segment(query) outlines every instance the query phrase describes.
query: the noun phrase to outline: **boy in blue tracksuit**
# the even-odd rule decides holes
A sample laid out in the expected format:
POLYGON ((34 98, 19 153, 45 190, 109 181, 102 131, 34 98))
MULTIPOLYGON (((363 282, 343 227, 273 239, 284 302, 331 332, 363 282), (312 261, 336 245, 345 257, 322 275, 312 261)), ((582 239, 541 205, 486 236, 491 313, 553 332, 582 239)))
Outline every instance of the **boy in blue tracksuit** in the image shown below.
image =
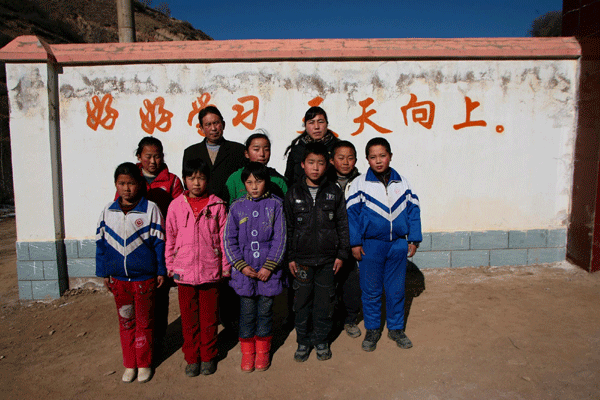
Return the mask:
POLYGON ((388 329, 388 337, 393 340, 402 348, 409 348, 413 345, 404 332, 405 279, 406 275, 407 257, 412 257, 422 239, 419 202, 417 197, 412 191, 408 181, 389 166, 392 154, 388 141, 382 138, 374 138, 367 143, 366 153, 370 168, 367 173, 356 178, 347 192, 347 204, 351 246, 353 255, 359 262, 360 279, 365 327, 367 331, 361 348, 366 351, 374 351, 381 336, 381 318, 382 294, 385 287, 386 299, 386 317, 388 329))

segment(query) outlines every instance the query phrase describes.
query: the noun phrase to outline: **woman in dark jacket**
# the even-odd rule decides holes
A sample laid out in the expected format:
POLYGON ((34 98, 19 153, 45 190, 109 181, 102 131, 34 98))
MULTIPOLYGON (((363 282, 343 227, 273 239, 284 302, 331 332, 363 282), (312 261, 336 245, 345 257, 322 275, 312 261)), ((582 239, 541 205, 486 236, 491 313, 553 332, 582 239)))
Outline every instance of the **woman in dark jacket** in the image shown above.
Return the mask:
POLYGON ((303 160, 306 143, 320 142, 325 144, 330 154, 334 144, 340 140, 328 128, 328 120, 326 112, 320 107, 315 106, 308 109, 305 114, 304 119, 305 131, 290 144, 285 153, 288 156, 285 177, 288 182, 288 187, 290 187, 302 177, 304 172, 301 166, 303 160))

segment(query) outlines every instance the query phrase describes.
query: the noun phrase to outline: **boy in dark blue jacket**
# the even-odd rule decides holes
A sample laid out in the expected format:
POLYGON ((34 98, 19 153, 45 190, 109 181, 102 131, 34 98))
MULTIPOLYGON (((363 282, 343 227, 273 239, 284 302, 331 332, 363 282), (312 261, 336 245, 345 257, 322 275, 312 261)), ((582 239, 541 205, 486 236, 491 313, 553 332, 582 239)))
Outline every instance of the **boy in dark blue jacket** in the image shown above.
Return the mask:
POLYGON ((325 174, 328 163, 328 151, 323 143, 311 143, 306 145, 302 167, 306 176, 291 187, 287 193, 284 204, 287 226, 289 268, 294 278, 294 288, 296 292, 294 301, 295 319, 298 347, 293 358, 299 362, 306 361, 313 346, 316 347, 318 360, 328 360, 332 355, 329 347, 328 338, 333 325, 333 315, 335 300, 334 276, 343 265, 343 260, 349 257, 349 242, 348 223, 343 191, 334 183, 326 179, 325 174))

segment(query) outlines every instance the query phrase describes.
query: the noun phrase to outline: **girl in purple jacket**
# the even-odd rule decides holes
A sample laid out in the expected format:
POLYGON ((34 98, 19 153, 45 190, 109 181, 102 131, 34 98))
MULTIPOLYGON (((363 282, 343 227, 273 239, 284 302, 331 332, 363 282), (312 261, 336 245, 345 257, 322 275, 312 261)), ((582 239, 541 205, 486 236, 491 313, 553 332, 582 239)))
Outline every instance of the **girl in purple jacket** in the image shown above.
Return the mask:
POLYGON ((231 206, 225 229, 224 245, 226 258, 232 266, 232 278, 230 284, 240 297, 240 339, 242 355, 241 368, 246 373, 254 370, 263 371, 270 367, 269 353, 271 345, 273 318, 273 305, 274 297, 283 291, 283 276, 281 266, 286 246, 286 228, 282 200, 267 191, 270 181, 269 172, 266 166, 257 162, 250 162, 240 175, 248 194, 234 202, 231 206))

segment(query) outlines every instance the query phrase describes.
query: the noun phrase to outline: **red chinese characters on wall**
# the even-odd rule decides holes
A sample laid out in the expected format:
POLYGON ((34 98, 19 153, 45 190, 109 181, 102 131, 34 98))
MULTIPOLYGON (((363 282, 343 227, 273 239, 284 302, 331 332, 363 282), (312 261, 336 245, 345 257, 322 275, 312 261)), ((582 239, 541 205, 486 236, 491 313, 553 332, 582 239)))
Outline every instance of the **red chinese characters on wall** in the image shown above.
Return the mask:
POLYGON ((143 101, 144 108, 140 108, 139 112, 141 121, 141 126, 144 131, 149 134, 153 134, 155 129, 164 132, 170 131, 171 125, 171 120, 173 116, 172 112, 164 108, 165 102, 164 97, 157 97, 153 103, 148 98, 143 101))
POLYGON ((431 101, 425 101, 417 102, 417 96, 411 93, 409 102, 405 106, 401 107, 405 125, 408 126, 408 121, 407 114, 409 110, 411 111, 412 121, 420 124, 427 129, 431 129, 432 127, 435 115, 435 104, 431 101))
POLYGON ((365 123, 368 124, 375 129, 378 133, 391 133, 392 131, 382 127, 370 120, 370 117, 376 113, 377 111, 373 109, 368 111, 366 110, 374 101, 371 97, 359 102, 359 104, 362 108, 362 114, 358 117, 352 121, 360 124, 359 128, 355 132, 350 135, 354 136, 363 132, 365 123))
MULTIPOLYGON (((192 102, 192 111, 189 112, 187 122, 189 126, 192 126, 194 120, 198 115, 199 111, 211 104, 208 104, 212 96, 208 93, 203 93, 202 95, 192 102)), ((198 121, 195 126, 197 130, 197 133, 201 135, 201 136, 205 136, 202 130, 198 121)))
MULTIPOLYGON (((152 134, 156 131, 167 132, 171 129, 174 113, 165 108, 165 98, 158 97, 153 101, 146 98, 143 102, 143 106, 138 110, 141 121, 141 127, 147 134, 152 134)), ((86 104, 87 117, 86 124, 95 131, 101 126, 107 130, 112 130, 120 113, 112 107, 113 98, 111 94, 105 94, 101 99, 95 95, 86 104)), ((431 131, 435 120, 436 106, 433 101, 425 100, 418 101, 417 94, 410 93, 410 99, 405 105, 400 107, 405 126, 409 126, 409 122, 418 124, 431 131)), ((232 119, 233 126, 242 126, 249 130, 256 128, 260 106, 260 99, 252 94, 236 99, 240 104, 233 105, 231 109, 237 113, 232 119)), ((386 134, 393 131, 379 125, 371 119, 377 112, 374 108, 370 108, 374 102, 373 98, 368 97, 358 103, 362 110, 360 115, 351 121, 359 125, 356 131, 349 135, 353 136, 363 133, 366 124, 379 133, 386 134)), ((464 96, 466 110, 464 122, 452 125, 455 131, 471 127, 487 127, 487 121, 475 117, 480 102, 472 100, 469 96, 464 96)), ((202 109, 210 105, 211 93, 203 93, 191 103, 192 108, 187 117, 187 122, 190 127, 194 125, 194 120, 202 109)), ((325 101, 322 97, 316 96, 307 102, 310 107, 319 106, 325 101)), ((501 125, 497 125, 495 129, 497 133, 503 133, 505 128, 501 125)), ((204 136, 198 121, 195 127, 200 135, 204 136)), ((338 133, 331 131, 338 138, 338 133)))
POLYGON ((232 109, 237 112, 237 115, 233 118, 232 122, 234 126, 238 126, 240 123, 248 129, 251 130, 255 129, 258 114, 259 106, 259 101, 258 97, 250 95, 252 96, 245 96, 237 99, 241 103, 252 102, 252 108, 245 112, 244 106, 239 104, 233 105, 232 109), (249 117, 251 117, 251 121, 249 122, 245 120, 249 117))
POLYGON ((91 100, 91 105, 89 101, 86 104, 87 117, 86 122, 89 127, 95 131, 101 126, 107 130, 112 130, 114 127, 119 114, 117 110, 113 109, 111 106, 113 99, 112 94, 106 93, 101 100, 97 95, 94 95, 91 100))

